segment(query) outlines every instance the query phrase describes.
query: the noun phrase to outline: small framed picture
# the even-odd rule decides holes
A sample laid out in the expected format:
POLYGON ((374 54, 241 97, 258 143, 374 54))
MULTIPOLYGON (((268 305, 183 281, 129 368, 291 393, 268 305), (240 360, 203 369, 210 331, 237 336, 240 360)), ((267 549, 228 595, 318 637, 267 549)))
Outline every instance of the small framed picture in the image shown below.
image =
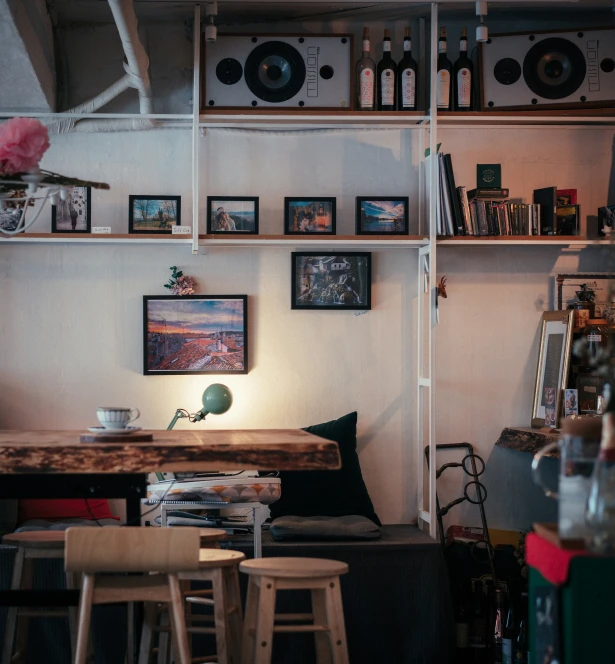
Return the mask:
POLYGON ((561 404, 564 389, 567 383, 570 363, 572 341, 574 312, 570 309, 565 311, 549 311, 542 314, 540 342, 535 385, 531 426, 537 428, 548 426, 557 426, 562 409, 561 404))
POLYGON ((578 393, 578 389, 564 389, 564 409, 565 417, 568 417, 572 415, 578 415, 579 410, 578 393))
POLYGON ((215 197, 207 197, 207 234, 259 234, 259 197, 215 197))
POLYGON ((172 234, 172 226, 181 225, 181 196, 133 195, 129 195, 129 233, 140 234, 172 234))
POLYGON ((371 310, 371 252, 347 252, 343 253, 325 252, 292 252, 291 257, 291 309, 334 310, 371 310))
POLYGON ((356 197, 356 235, 383 235, 390 234, 401 235, 409 233, 408 209, 409 205, 409 197, 380 198, 372 197, 356 197))
POLYGON ((285 219, 285 235, 320 234, 336 235, 336 197, 319 198, 299 197, 286 197, 284 201, 285 219))
POLYGON ((580 234, 580 205, 558 205, 556 208, 556 234, 558 235, 575 236, 580 234))
POLYGON ((144 336, 144 375, 227 374, 246 374, 248 370, 248 354, 247 333, 248 327, 246 295, 190 295, 144 296, 143 332, 144 336))
POLYGON ((52 212, 52 233, 91 233, 91 191, 90 187, 73 187, 70 191, 67 200, 61 200, 58 196, 57 205, 51 206, 52 212))

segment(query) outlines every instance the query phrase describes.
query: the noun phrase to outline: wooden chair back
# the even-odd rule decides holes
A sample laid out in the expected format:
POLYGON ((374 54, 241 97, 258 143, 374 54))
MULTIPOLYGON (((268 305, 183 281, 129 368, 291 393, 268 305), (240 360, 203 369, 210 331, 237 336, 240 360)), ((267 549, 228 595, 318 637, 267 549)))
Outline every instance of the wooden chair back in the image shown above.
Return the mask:
POLYGON ((198 528, 190 527, 159 528, 153 527, 132 527, 102 528, 88 527, 86 528, 70 528, 66 531, 65 566, 67 571, 91 573, 106 572, 142 572, 155 571, 165 573, 187 572, 199 569, 200 532, 198 528))

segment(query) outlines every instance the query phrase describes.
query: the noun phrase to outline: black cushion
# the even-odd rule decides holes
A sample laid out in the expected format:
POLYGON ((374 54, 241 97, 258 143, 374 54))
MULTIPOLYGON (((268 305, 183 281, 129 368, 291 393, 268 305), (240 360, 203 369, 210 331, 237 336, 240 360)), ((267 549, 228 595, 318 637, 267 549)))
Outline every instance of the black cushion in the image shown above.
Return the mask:
POLYGON ((272 519, 289 515, 306 517, 317 516, 338 516, 357 515, 364 516, 380 526, 381 522, 375 512, 363 479, 356 450, 356 435, 357 413, 353 412, 336 420, 308 427, 303 430, 320 437, 337 442, 339 446, 342 466, 339 471, 280 471, 281 483, 281 498, 270 506, 272 519))
POLYGON ((271 524, 270 531, 275 541, 321 541, 372 540, 381 538, 381 527, 376 525, 373 521, 362 516, 352 515, 337 517, 323 516, 307 517, 289 516, 276 518, 271 524))

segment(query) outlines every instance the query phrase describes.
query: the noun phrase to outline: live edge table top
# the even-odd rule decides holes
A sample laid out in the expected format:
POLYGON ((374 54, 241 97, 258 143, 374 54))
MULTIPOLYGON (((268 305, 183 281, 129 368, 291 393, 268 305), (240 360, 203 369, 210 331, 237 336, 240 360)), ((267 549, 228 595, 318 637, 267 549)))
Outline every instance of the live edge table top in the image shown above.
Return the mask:
POLYGON ((324 470, 341 468, 338 444, 298 429, 281 429, 273 430, 259 429, 254 430, 171 430, 151 431, 154 438, 153 442, 135 443, 81 443, 78 438, 84 431, 49 431, 0 430, 0 474, 81 473, 117 473, 226 471, 250 468, 265 470, 324 470))

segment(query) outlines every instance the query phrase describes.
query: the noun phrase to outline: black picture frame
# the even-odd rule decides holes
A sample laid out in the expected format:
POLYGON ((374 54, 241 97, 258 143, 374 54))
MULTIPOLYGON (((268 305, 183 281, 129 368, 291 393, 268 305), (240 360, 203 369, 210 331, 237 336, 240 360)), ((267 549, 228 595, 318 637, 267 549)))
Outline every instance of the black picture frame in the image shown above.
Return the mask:
MULTIPOLYGON (((306 196, 304 197, 284 197, 284 235, 336 235, 336 197, 314 197, 306 196), (296 227, 296 223, 294 219, 294 214, 290 214, 293 204, 303 204, 304 209, 307 205, 312 206, 318 206, 322 204, 331 206, 330 212, 331 218, 330 228, 326 230, 307 230, 307 224, 303 231, 296 227)), ((304 221, 310 218, 307 216, 303 217, 304 221)), ((305 214, 305 210, 301 209, 300 213, 305 214)), ((319 216, 316 211, 315 217, 319 216)))
POLYGON ((385 196, 381 197, 373 196, 356 196, 356 203, 355 217, 356 221, 356 235, 409 235, 409 197, 405 196, 385 196), (395 218, 393 221, 387 221, 383 228, 371 229, 367 229, 363 211, 366 203, 382 204, 385 203, 403 205, 403 219, 400 224, 395 218), (385 230, 390 223, 392 230, 385 230))
MULTIPOLYGON (((162 234, 172 234, 172 227, 181 225, 181 196, 163 195, 129 195, 129 228, 128 230, 130 234, 162 234), (153 228, 143 227, 139 228, 139 224, 148 223, 135 219, 135 204, 139 201, 151 202, 156 201, 165 202, 170 201, 176 205, 175 212, 175 223, 166 226, 168 220, 165 221, 165 228, 161 228, 160 225, 156 229, 155 222, 152 221, 153 228)), ((165 213, 159 205, 158 212, 162 215, 159 222, 161 224, 165 213)), ((147 206, 144 211, 147 215, 147 206)))
POLYGON ((91 187, 73 187, 67 201, 62 201, 59 197, 56 205, 51 205, 52 215, 52 222, 51 227, 52 233, 68 233, 72 234, 87 233, 91 233, 91 187), (73 201, 78 201, 77 210, 76 225, 82 227, 73 229, 69 209, 71 205, 74 210, 73 201), (85 190, 85 201, 79 201, 78 199, 83 198, 83 192, 76 193, 76 190, 85 190), (78 218, 85 216, 85 224, 78 218), (70 227, 64 227, 70 223, 70 227))
POLYGON ((366 311, 371 310, 371 252, 330 252, 316 251, 291 252, 291 310, 345 310, 366 311), (353 268, 343 267, 334 268, 336 258, 338 266, 344 263, 356 263, 353 268), (327 282, 327 288, 322 287, 323 282, 327 282), (329 265, 328 269, 324 270, 323 265, 329 265), (348 302, 340 301, 347 298, 348 302))
MULTIPOLYGON (((217 235, 259 235, 259 197, 241 196, 207 196, 207 233, 217 235), (217 230, 213 217, 214 215, 214 209, 217 211, 220 206, 216 206, 216 203, 230 203, 248 202, 254 205, 254 229, 217 230)), ((232 213, 228 213, 235 225, 240 221, 238 218, 233 219, 232 213)))
POLYGON ((248 340, 248 295, 160 295, 162 296, 143 296, 143 375, 247 374, 249 369, 248 340), (214 306, 219 301, 222 306, 214 306))

